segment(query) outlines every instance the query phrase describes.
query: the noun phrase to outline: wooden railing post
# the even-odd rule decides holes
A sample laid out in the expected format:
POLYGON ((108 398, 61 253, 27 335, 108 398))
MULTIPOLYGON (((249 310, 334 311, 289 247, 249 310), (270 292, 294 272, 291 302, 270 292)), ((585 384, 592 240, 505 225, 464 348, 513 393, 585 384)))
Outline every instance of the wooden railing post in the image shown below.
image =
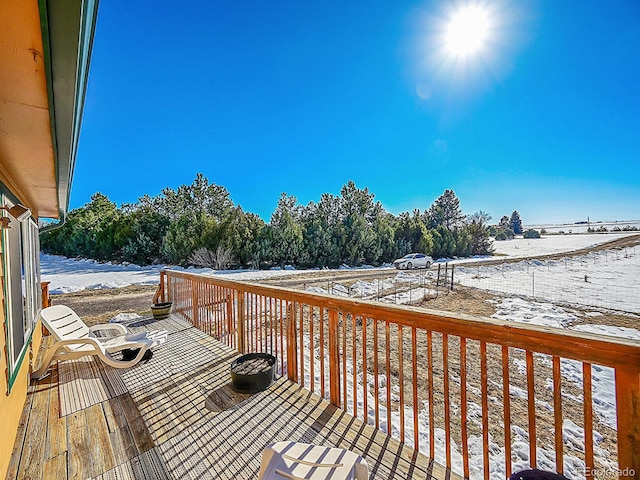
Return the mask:
POLYGON ((237 341, 238 351, 243 354, 246 353, 245 330, 245 321, 246 323, 244 293, 243 291, 237 291, 238 298, 237 307, 237 316, 238 320, 237 329, 237 341))
POLYGON ((288 302, 286 315, 287 319, 287 328, 286 332, 287 348, 287 369, 288 379, 294 382, 298 383, 298 366, 297 361, 298 355, 297 336, 297 332, 295 314, 295 304, 289 303, 288 302))
MULTIPOLYGON (((41 282, 42 304, 42 308, 46 308, 51 306, 49 291, 49 286, 50 282, 41 282)), ((45 336, 51 334, 44 325, 42 322, 42 332, 45 336)))
POLYGON ((640 372, 627 372, 617 368, 615 374, 617 413, 618 453, 619 479, 640 479, 640 372))
POLYGON ((330 402, 337 407, 341 407, 340 398, 340 371, 339 332, 338 312, 335 310, 329 310, 329 376, 330 398, 330 402))
POLYGON ((155 304, 161 302, 165 302, 165 278, 166 274, 163 270, 160 273, 160 281, 157 288, 153 298, 153 303, 155 304))
POLYGON ((41 282, 42 305, 42 308, 46 308, 50 306, 49 286, 50 282, 41 282))

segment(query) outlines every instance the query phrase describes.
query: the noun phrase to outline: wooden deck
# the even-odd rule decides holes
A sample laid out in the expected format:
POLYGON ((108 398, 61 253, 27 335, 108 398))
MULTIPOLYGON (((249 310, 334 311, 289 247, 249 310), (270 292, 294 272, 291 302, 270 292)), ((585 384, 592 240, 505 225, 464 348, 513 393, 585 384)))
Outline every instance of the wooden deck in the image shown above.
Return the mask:
POLYGON ((152 361, 127 370, 114 369, 91 359, 61 362, 51 375, 31 386, 15 445, 7 478, 106 479, 184 479, 191 478, 248 479, 257 477, 262 449, 269 443, 288 440, 345 448, 363 455, 369 464, 370 478, 389 479, 437 479, 452 478, 442 467, 383 433, 343 412, 318 396, 282 377, 266 391, 253 395, 236 394, 229 385, 229 364, 238 354, 175 316, 163 321, 143 320, 130 325, 131 330, 169 330, 169 338, 166 344, 156 350, 152 361))

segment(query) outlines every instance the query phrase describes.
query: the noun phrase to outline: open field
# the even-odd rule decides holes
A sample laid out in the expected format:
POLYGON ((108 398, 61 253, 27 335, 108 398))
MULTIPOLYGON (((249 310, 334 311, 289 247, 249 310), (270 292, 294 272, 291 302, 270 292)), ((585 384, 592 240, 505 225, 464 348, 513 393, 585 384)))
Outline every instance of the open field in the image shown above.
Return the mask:
POLYGON ((633 228, 640 229, 640 221, 634 220, 630 220, 628 221, 600 221, 587 223, 587 222, 562 223, 554 224, 525 226, 525 229, 530 228, 539 230, 543 228, 549 233, 558 233, 562 232, 569 233, 586 233, 589 227, 594 230, 601 228, 605 228, 610 232, 616 231, 615 229, 633 228))

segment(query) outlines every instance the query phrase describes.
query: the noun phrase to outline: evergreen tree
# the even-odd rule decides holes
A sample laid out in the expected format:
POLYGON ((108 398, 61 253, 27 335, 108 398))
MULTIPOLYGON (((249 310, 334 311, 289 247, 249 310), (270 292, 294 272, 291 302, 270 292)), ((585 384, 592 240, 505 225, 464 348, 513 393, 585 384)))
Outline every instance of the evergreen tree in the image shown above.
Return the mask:
POLYGON ((170 223, 163 239, 162 250, 163 255, 172 263, 186 265, 189 258, 193 252, 199 248, 204 247, 203 242, 203 238, 205 233, 212 228, 211 221, 203 211, 195 212, 191 211, 181 215, 170 223))
POLYGON ((468 218, 469 222, 466 228, 471 239, 471 255, 488 255, 493 252, 493 248, 489 234, 489 230, 488 223, 491 218, 486 212, 480 211, 473 214, 468 218))
POLYGON ((523 233, 523 227, 520 215, 517 211, 513 211, 510 218, 509 223, 510 228, 511 228, 516 235, 519 235, 523 233))
POLYGON ((264 221, 258 216, 252 213, 246 212, 239 206, 233 208, 233 212, 229 217, 229 221, 223 225, 222 232, 218 244, 227 247, 231 250, 233 258, 243 265, 259 263, 263 258, 256 254, 260 251, 259 241, 262 233, 266 225, 264 221))
POLYGON ((151 200, 155 210, 159 213, 168 217, 173 220, 189 212, 201 211, 211 216, 219 223, 223 222, 231 212, 233 207, 233 203, 230 198, 229 193, 224 187, 209 183, 208 179, 199 172, 191 185, 180 185, 176 191, 170 188, 163 189, 161 195, 151 200))
POLYGON ((499 224, 496 226, 489 227, 489 233, 494 236, 496 240, 503 240, 512 239, 516 235, 511 227, 511 222, 510 217, 505 215, 501 217, 499 224))
POLYGON ((381 203, 374 201, 374 195, 367 189, 358 189, 352 180, 341 188, 341 198, 340 207, 346 241, 341 260, 351 265, 359 265, 363 263, 372 263, 378 260, 381 253, 381 246, 373 227, 375 219, 382 211, 381 203))
POLYGON ((73 247, 81 256, 101 260, 107 260, 112 258, 117 248, 114 240, 115 224, 119 216, 116 204, 100 193, 96 193, 91 197, 91 201, 79 210, 76 215, 76 224, 71 239, 73 247))
POLYGON ((170 222, 168 218, 154 211, 144 208, 123 215, 124 220, 129 227, 129 234, 126 238, 123 246, 121 250, 123 260, 142 265, 157 263, 161 261, 163 257, 162 250, 162 242, 170 222))
POLYGON ((412 217, 407 213, 400 214, 395 234, 395 242, 398 248, 397 256, 401 256, 408 253, 415 252, 423 253, 431 255, 434 247, 434 242, 433 237, 427 227, 419 210, 414 210, 412 217))
POLYGON ((323 194, 318 205, 312 202, 303 209, 302 222, 304 230, 304 247, 301 261, 305 266, 330 267, 336 267, 340 264, 342 247, 344 242, 344 229, 340 219, 339 206, 339 198, 329 194, 323 194))
POLYGON ((455 251, 455 240, 452 232, 447 229, 443 224, 430 231, 433 238, 433 251, 432 255, 436 258, 448 258, 453 256, 455 251))
POLYGON ((268 229, 271 248, 272 259, 275 263, 280 265, 297 263, 302 252, 303 240, 303 234, 302 227, 299 222, 300 211, 297 205, 297 199, 293 196, 288 196, 284 193, 282 193, 277 205, 276 209, 272 215, 268 229))
POLYGON ((435 201, 426 213, 426 220, 427 226, 431 229, 443 226, 450 231, 462 225, 465 218, 460 208, 460 202, 453 190, 445 190, 443 194, 435 201))
POLYGON ((465 226, 458 228, 453 232, 453 236, 455 244, 453 254, 457 257, 467 257, 471 255, 473 244, 473 240, 468 229, 468 226, 465 226))
POLYGON ((415 249, 416 251, 430 255, 432 255, 434 248, 434 241, 432 231, 428 230, 423 232, 422 237, 417 245, 415 249))
POLYGON ((377 240, 380 253, 377 259, 374 260, 374 263, 379 264, 385 262, 392 262, 397 256, 396 245, 394 241, 393 215, 385 212, 382 212, 376 216, 373 227, 377 240))

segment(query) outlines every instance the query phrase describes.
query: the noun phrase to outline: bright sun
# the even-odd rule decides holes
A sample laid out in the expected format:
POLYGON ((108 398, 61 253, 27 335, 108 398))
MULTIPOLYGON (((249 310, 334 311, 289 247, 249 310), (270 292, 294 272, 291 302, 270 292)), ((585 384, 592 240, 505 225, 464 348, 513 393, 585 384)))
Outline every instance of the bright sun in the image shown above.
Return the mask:
POLYGON ((445 45, 449 54, 459 57, 465 57, 479 52, 486 43, 490 27, 489 17, 486 11, 480 7, 475 5, 467 5, 454 12, 447 23, 445 37, 445 45))

